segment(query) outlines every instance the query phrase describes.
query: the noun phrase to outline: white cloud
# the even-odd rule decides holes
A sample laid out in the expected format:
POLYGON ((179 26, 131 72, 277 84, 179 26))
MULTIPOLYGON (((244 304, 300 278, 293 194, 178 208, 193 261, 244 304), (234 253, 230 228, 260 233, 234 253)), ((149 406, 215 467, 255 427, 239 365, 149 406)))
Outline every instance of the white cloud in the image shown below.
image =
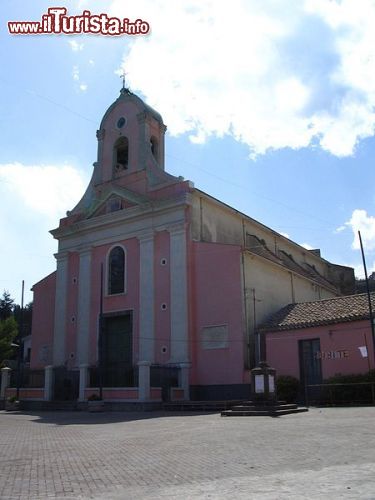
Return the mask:
POLYGON ((77 65, 73 66, 72 74, 74 82, 77 82, 77 87, 76 85, 77 90, 84 92, 87 91, 88 87, 89 86, 85 83, 79 83, 80 81, 80 71, 78 65, 77 65))
POLYGON ((334 232, 335 233, 339 233, 345 230, 346 228, 347 230, 347 225, 343 225, 338 227, 337 227, 334 232))
MULTIPOLYGON (((343 264, 343 265, 354 268, 354 273, 356 278, 360 279, 364 279, 365 275, 364 271, 363 264, 362 262, 356 263, 347 263, 343 264)), ((371 266, 368 261, 366 264, 367 270, 368 277, 373 272, 375 272, 375 261, 373 261, 371 266)))
POLYGON ((80 44, 76 41, 74 40, 69 40, 68 42, 73 52, 75 52, 82 51, 84 47, 84 43, 80 44))
POLYGON ((311 246, 311 245, 307 243, 303 243, 299 245, 308 250, 312 250, 315 248, 311 246))
POLYGON ((364 248, 368 251, 372 251, 375 250, 375 217, 367 214, 366 210, 357 209, 353 211, 353 212, 350 220, 345 224, 352 229, 354 238, 352 244, 352 249, 360 249, 360 245, 359 241, 358 232, 359 230, 361 233, 361 237, 364 248))
POLYGON ((12 206, 23 206, 23 212, 25 208, 48 218, 55 224, 59 217, 64 217, 67 210, 71 210, 77 203, 82 196, 86 187, 87 181, 80 172, 71 166, 65 165, 60 167, 56 166, 32 165, 28 166, 18 163, 10 164, 0 165, 0 175, 2 196, 11 195, 13 200, 12 206))
POLYGON ((286 238, 290 239, 290 235, 289 234, 284 232, 282 232, 278 233, 286 238))
POLYGON ((194 142, 204 142, 209 136, 229 134, 248 146, 252 155, 262 154, 268 150, 287 147, 298 148, 319 144, 323 149, 339 157, 353 154, 358 140, 373 135, 375 122, 375 8, 374 1, 363 0, 360 7, 353 0, 331 1, 321 0, 289 1, 286 9, 284 2, 234 0, 229 4, 222 0, 186 0, 180 3, 173 0, 142 0, 124 4, 123 0, 113 0, 108 13, 133 20, 141 18, 151 23, 151 36, 140 36, 130 39, 123 61, 130 87, 135 90, 141 90, 150 104, 162 111, 171 135, 189 133, 194 142))
POLYGON ((71 210, 77 203, 81 197, 88 182, 79 171, 71 166, 41 165, 25 165, 18 163, 12 164, 0 164, 0 197, 3 207, 7 207, 0 219, 0 239, 3 243, 0 247, 0 257, 7 265, 2 266, 0 277, 0 291, 7 288, 16 299, 20 301, 21 283, 25 279, 25 302, 32 300, 30 287, 56 268, 56 264, 53 255, 57 250, 56 240, 49 234, 49 230, 57 227, 59 218, 64 217, 67 210, 71 210))
POLYGON ((354 268, 354 273, 356 278, 363 279, 365 278, 365 275, 363 265, 362 263, 358 264, 349 266, 354 268))
POLYGON ((79 81, 80 78, 79 73, 79 68, 76 64, 73 68, 72 72, 73 80, 78 81, 79 81))

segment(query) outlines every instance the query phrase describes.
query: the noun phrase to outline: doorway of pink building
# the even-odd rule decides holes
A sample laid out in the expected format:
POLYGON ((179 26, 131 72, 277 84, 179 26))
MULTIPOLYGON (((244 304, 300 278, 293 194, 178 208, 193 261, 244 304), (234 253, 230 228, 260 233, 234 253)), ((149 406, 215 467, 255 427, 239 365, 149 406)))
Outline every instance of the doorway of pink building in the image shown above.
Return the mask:
POLYGON ((319 337, 314 339, 299 340, 299 364, 300 374, 301 394, 301 398, 306 400, 308 396, 315 395, 316 391, 320 391, 320 387, 315 388, 310 386, 318 385, 322 383, 322 373, 321 360, 319 355, 320 351, 320 341, 319 337))

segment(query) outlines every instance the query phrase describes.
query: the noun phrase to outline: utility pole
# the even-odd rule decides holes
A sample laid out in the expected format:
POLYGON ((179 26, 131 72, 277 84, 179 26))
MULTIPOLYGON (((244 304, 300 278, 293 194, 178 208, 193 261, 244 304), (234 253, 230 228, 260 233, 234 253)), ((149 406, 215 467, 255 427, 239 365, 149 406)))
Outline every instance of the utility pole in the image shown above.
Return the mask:
POLYGON ((368 279, 367 269, 366 265, 364 252, 361 235, 360 231, 358 231, 358 234, 359 238, 363 264, 365 275, 365 277, 367 293, 369 309, 371 327, 373 346, 373 350, 374 358, 375 360, 375 334, 374 323, 372 307, 371 297, 368 279))
POLYGON ((16 397, 18 401, 19 399, 20 390, 21 382, 21 358, 23 357, 22 346, 23 323, 24 301, 24 280, 22 280, 21 306, 20 315, 19 333, 18 338, 18 345, 17 368, 17 384, 16 397))

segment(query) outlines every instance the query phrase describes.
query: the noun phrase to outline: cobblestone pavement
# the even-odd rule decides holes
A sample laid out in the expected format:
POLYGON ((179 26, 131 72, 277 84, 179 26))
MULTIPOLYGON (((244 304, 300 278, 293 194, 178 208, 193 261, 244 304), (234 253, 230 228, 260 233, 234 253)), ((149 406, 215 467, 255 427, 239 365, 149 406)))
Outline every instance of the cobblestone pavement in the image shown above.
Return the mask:
POLYGON ((0 411, 0 499, 125 499, 288 499, 292 498, 375 499, 375 406, 366 408, 312 409, 308 413, 285 416, 279 418, 259 417, 222 418, 217 414, 121 413, 90 414, 85 412, 46 412, 21 414, 0 411))

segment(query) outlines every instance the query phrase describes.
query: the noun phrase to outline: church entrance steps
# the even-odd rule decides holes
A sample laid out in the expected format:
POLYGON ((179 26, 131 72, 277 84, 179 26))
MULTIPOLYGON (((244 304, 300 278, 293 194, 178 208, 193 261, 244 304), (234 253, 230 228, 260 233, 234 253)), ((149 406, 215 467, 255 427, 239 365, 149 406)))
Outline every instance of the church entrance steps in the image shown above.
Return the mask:
POLYGON ((227 410, 237 404, 242 402, 238 400, 230 400, 228 401, 186 401, 172 402, 164 403, 163 409, 167 411, 196 411, 219 412, 227 410))
POLYGON ((290 404, 283 402, 258 402, 248 401, 238 405, 232 406, 232 408, 221 412, 221 416, 270 416, 275 417, 289 414, 307 412, 309 408, 299 407, 295 404, 290 404))

